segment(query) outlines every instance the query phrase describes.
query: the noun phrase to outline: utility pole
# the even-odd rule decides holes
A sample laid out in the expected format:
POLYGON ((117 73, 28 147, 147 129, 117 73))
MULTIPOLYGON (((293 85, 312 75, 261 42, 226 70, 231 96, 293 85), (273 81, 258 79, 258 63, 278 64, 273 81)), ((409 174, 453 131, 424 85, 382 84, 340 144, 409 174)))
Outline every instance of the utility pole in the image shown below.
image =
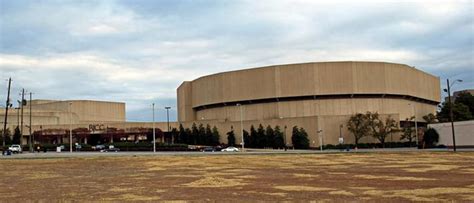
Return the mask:
MULTIPOLYGON (((169 117, 169 109, 172 107, 165 107, 165 108, 167 112, 167 122, 168 134, 170 134, 170 130, 169 117)), ((171 135, 171 143, 173 143, 173 135, 171 135)))
POLYGON ((155 107, 154 109, 155 103, 152 103, 152 115, 153 113, 152 119, 153 123, 152 121, 153 139, 153 151, 155 154, 156 150, 156 142, 155 127, 155 107))
POLYGON ((454 124, 453 119, 453 110, 452 112, 453 106, 453 102, 452 104, 451 99, 450 86, 449 79, 447 79, 447 84, 448 98, 450 114, 450 118, 452 130, 453 147, 454 152, 456 152, 455 134, 454 124))
POLYGON ((245 150, 245 142, 243 132, 243 116, 242 105, 239 103, 236 105, 239 106, 240 112, 240 120, 241 130, 242 146, 242 152, 246 151, 245 150))
POLYGON ((7 98, 6 100, 5 113, 4 123, 3 132, 3 145, 2 143, 3 149, 5 149, 6 130, 8 117, 8 110, 10 103, 10 94, 11 82, 11 78, 9 78, 7 98))
POLYGON ((30 109, 29 107, 29 127, 30 125, 29 130, 29 146, 30 152, 33 152, 32 139, 32 102, 31 104, 32 100, 32 92, 30 92, 29 105, 30 109))
POLYGON ((23 89, 22 88, 21 99, 21 122, 20 133, 22 136, 24 131, 23 131, 24 115, 24 102, 25 102, 24 98, 24 94, 25 90, 23 89))
POLYGON ((72 153, 73 152, 72 147, 72 112, 71 110, 72 102, 69 102, 69 119, 70 117, 69 122, 69 139, 70 149, 70 153, 72 153))

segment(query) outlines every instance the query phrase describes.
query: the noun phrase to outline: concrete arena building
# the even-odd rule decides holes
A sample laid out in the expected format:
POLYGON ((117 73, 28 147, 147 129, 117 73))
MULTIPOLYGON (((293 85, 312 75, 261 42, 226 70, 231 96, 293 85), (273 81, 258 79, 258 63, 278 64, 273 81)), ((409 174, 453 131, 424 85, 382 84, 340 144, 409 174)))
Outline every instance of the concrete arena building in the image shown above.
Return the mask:
MULTIPOLYGON (((178 122, 188 126, 194 123, 217 125, 221 133, 221 141, 226 141, 225 133, 232 128, 236 131, 237 141, 241 141, 240 124, 242 110, 243 128, 249 131, 251 124, 258 128, 259 124, 272 126, 279 125, 283 130, 286 125, 286 140, 291 146, 291 127, 296 126, 303 127, 308 133, 311 146, 316 147, 320 145, 320 135, 322 139, 322 144, 337 144, 341 133, 346 143, 354 143, 353 136, 347 130, 346 123, 350 116, 356 113, 375 112, 402 121, 416 113, 417 122, 423 122, 422 116, 431 113, 435 113, 437 105, 440 101, 440 82, 439 78, 406 65, 402 64, 379 62, 348 62, 325 62, 279 65, 226 72, 205 76, 192 81, 183 82, 177 90, 178 108, 178 122), (316 133, 321 130, 321 134, 316 133)), ((366 137, 360 142, 378 142, 372 138, 366 137)), ((399 141, 399 136, 393 136, 393 141, 399 141)))

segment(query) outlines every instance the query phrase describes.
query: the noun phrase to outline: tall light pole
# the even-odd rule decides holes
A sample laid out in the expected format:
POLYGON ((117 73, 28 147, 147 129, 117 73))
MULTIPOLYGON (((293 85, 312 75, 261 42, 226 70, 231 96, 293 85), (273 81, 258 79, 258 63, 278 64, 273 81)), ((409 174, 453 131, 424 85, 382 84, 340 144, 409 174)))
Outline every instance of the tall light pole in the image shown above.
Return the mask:
MULTIPOLYGON (((284 129, 284 146, 285 144, 284 148, 286 152, 287 143, 286 140, 286 131, 287 127, 285 124, 284 129)), ((284 117, 280 117, 279 116, 280 120, 284 119, 284 117)))
MULTIPOLYGON (((169 109, 172 107, 165 107, 165 108, 167 112, 167 127, 168 131, 167 129, 168 134, 171 134, 169 133, 170 131, 169 116, 169 109)), ((173 136, 171 136, 171 140, 173 140, 173 136)))
POLYGON ((155 154, 156 150, 156 141, 155 126, 155 103, 152 103, 152 123, 153 139, 153 151, 155 154))
POLYGON ((171 109, 171 107, 165 107, 165 108, 167 112, 167 121, 168 133, 170 131, 169 118, 169 109, 171 109))
POLYGON ((242 152, 244 152, 245 148, 245 146, 244 148, 245 144, 243 132, 243 116, 242 105, 239 103, 236 105, 239 106, 240 110, 240 120, 241 130, 242 146, 242 152))
POLYGON ((319 136, 320 140, 319 139, 320 143, 320 150, 322 153, 323 149, 323 141, 322 134, 323 130, 318 130, 317 132, 319 136))
POLYGON ((23 88, 21 94, 20 92, 21 96, 21 121, 20 134, 23 135, 24 131, 23 131, 24 115, 24 108, 25 102, 24 95, 25 91, 23 88))
POLYGON ((69 102, 69 118, 70 116, 69 123, 69 137, 70 149, 70 153, 72 153, 72 109, 71 111, 72 106, 72 102, 69 102))
POLYGON ((459 80, 459 79, 452 82, 452 84, 451 85, 448 78, 447 81, 447 86, 448 100, 450 109, 450 118, 452 130, 453 147, 453 151, 456 152, 455 134, 454 124, 453 113, 452 109, 454 104, 451 101, 450 85, 451 86, 452 86, 457 82, 462 82, 462 80, 459 80))
POLYGON ((5 151, 5 145, 6 131, 8 115, 8 109, 10 105, 10 94, 11 82, 11 78, 9 78, 8 89, 7 97, 6 101, 5 112, 4 124, 3 129, 3 140, 2 147, 5 151))
POLYGON ((32 102, 31 104, 32 100, 32 92, 30 92, 29 95, 30 95, 29 102, 29 127, 30 125, 29 130, 29 146, 30 152, 33 152, 32 139, 32 102))
POLYGON ((418 149, 418 139, 417 122, 416 111, 415 104, 412 105, 412 103, 407 104, 413 107, 414 118, 415 128, 415 136, 416 146, 418 149))

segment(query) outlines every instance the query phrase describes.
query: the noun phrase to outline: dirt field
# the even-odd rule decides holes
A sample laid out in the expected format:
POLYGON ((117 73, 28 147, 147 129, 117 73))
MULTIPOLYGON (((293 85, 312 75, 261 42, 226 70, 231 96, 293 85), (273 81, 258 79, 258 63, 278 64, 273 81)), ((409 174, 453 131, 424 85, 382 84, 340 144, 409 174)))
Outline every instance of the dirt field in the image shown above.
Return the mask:
POLYGON ((0 202, 14 201, 33 200, 123 201, 138 201, 188 200, 277 201, 317 200, 322 201, 388 201, 440 201, 453 200, 470 202, 474 201, 474 153, 421 152, 423 153, 371 153, 349 154, 265 155, 173 156, 102 157, 86 158, 28 159, 0 159, 0 202))

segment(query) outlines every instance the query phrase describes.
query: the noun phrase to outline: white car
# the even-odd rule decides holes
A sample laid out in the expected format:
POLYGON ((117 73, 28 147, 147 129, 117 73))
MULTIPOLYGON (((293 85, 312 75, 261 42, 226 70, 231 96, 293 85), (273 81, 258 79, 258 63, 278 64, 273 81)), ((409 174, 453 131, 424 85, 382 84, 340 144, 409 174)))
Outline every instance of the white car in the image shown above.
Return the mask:
POLYGON ((22 150, 21 145, 16 144, 14 144, 12 145, 8 148, 12 153, 22 153, 22 150))
POLYGON ((238 148, 234 147, 228 147, 221 150, 223 152, 237 152, 240 150, 238 148))

